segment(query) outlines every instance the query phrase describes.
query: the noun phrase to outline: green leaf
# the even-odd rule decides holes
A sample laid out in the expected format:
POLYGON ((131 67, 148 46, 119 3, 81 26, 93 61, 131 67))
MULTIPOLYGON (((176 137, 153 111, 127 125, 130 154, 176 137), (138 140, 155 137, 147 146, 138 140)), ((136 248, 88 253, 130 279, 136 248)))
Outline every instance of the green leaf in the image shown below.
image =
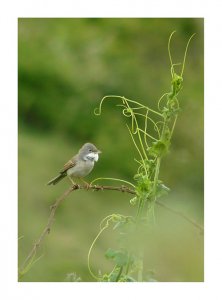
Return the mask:
POLYGON ((114 259, 115 263, 119 266, 123 266, 127 264, 128 260, 128 254, 124 252, 120 251, 118 251, 118 253, 117 251, 114 259))
POLYGON ((105 257, 109 259, 113 259, 115 257, 116 253, 116 251, 110 248, 105 252, 105 257))
POLYGON ((121 267, 127 264, 128 262, 128 255, 126 251, 117 250, 117 251, 110 248, 106 251, 105 256, 105 257, 109 259, 113 259, 117 266, 120 267, 121 267))
POLYGON ((167 153, 168 151, 169 145, 169 141, 164 141, 158 140, 160 141, 153 142, 153 144, 151 148, 150 149, 150 154, 154 156, 161 157, 167 153))
POLYGON ((136 192, 139 197, 144 193, 148 194, 150 191, 152 187, 152 182, 148 176, 146 176, 148 175, 138 174, 136 181, 137 180, 136 192))

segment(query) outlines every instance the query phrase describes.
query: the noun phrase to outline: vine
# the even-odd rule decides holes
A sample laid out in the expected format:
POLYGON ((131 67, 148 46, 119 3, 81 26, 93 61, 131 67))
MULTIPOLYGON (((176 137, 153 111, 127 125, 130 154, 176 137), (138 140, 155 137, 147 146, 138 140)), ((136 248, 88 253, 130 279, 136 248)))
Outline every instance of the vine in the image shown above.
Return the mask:
POLYGON ((175 71, 175 66, 181 65, 173 63, 171 52, 171 40, 175 31, 170 34, 168 45, 168 51, 170 63, 171 81, 171 86, 170 91, 163 94, 158 101, 156 111, 138 101, 132 100, 123 96, 113 95, 108 95, 102 98, 100 102, 99 107, 94 110, 95 115, 100 116, 105 101, 115 99, 121 102, 115 105, 122 109, 122 114, 126 119, 130 119, 130 122, 126 124, 127 129, 138 154, 138 158, 135 160, 138 165, 133 183, 122 179, 110 178, 97 178, 90 183, 92 184, 100 180, 112 180, 122 182, 134 188, 135 193, 135 197, 130 200, 130 204, 136 206, 135 216, 126 216, 114 214, 110 216, 105 217, 102 222, 106 221, 91 245, 88 255, 88 267, 91 274, 96 280, 105 281, 143 281, 143 262, 144 258, 143 247, 143 241, 146 237, 147 229, 150 225, 150 222, 155 223, 155 215, 154 210, 157 199, 165 193, 169 192, 169 188, 165 186, 159 178, 159 173, 162 159, 168 152, 175 127, 180 107, 178 96, 182 88, 183 78, 187 53, 190 42, 194 35, 189 38, 185 49, 181 71, 178 75, 175 71), (120 246, 118 250, 108 249, 105 254, 106 258, 111 259, 114 263, 114 267, 111 272, 96 276, 92 271, 90 264, 90 257, 92 249, 100 235, 114 222, 113 229, 117 231, 117 235, 120 236, 120 246), (151 126, 154 130, 151 134, 151 126))

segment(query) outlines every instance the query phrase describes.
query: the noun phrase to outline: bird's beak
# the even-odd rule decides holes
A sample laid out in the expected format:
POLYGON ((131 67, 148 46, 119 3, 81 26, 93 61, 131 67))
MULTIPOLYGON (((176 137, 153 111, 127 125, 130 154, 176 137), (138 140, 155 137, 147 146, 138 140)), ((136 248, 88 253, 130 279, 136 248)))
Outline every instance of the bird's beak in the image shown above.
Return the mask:
POLYGON ((98 151, 97 149, 97 153, 100 154, 103 152, 99 150, 98 151))

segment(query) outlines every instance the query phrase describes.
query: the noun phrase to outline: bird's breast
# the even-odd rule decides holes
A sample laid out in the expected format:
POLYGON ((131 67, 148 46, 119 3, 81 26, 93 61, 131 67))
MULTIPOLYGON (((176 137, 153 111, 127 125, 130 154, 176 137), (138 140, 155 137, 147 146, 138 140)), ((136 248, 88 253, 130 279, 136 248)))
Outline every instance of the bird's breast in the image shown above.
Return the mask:
POLYGON ((90 161, 90 160, 85 161, 81 160, 82 161, 78 161, 75 166, 66 171, 68 176, 79 177, 84 177, 88 175, 90 173, 94 166, 94 161, 90 161))

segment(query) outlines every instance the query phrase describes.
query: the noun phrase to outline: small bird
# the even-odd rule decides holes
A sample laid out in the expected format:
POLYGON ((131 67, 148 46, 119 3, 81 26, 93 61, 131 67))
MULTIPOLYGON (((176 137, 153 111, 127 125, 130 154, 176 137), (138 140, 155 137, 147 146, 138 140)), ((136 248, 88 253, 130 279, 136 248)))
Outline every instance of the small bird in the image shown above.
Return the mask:
POLYGON ((53 185, 57 184, 60 180, 67 176, 71 180, 72 184, 75 184, 72 178, 79 178, 81 179, 89 174, 92 170, 94 166, 94 162, 97 162, 101 151, 97 149, 94 145, 90 143, 85 143, 82 147, 77 154, 70 159, 64 166, 62 170, 60 171, 59 175, 52 179, 46 184, 49 185, 53 185))

